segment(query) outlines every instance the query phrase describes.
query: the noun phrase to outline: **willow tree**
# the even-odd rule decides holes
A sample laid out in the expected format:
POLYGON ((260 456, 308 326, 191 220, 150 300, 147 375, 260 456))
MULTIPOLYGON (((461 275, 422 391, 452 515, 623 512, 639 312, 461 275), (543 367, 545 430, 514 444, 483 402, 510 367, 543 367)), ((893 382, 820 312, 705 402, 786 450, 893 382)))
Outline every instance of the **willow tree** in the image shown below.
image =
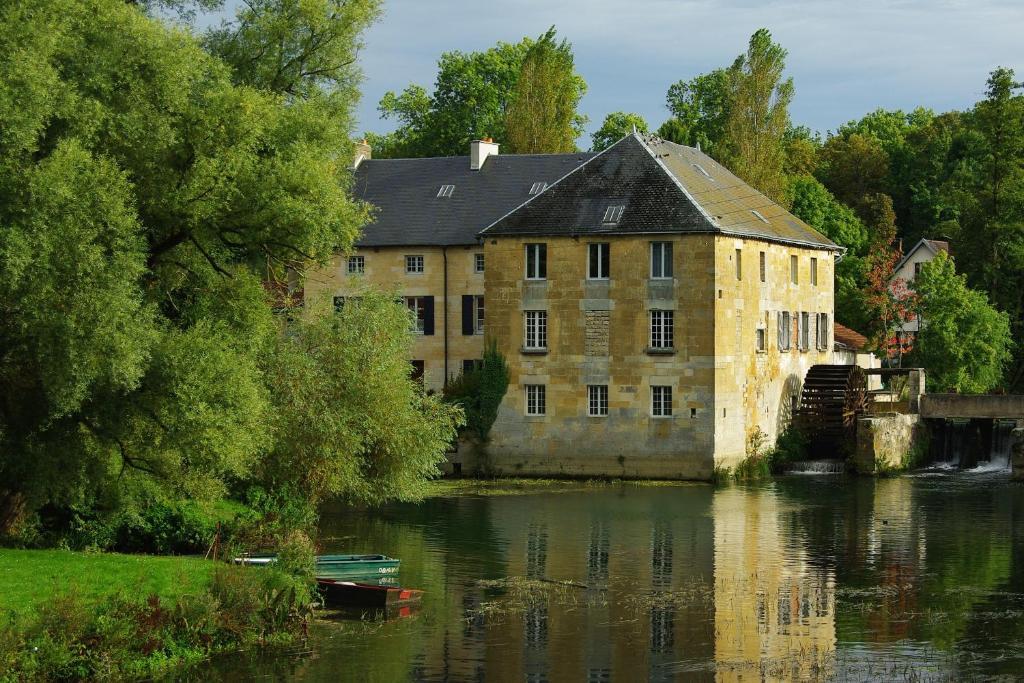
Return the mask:
MULTIPOLYGON (((112 508, 127 502, 165 496, 210 497, 223 495, 229 484, 260 475, 265 458, 287 455, 295 421, 321 419, 303 403, 282 401, 269 370, 294 353, 288 342, 304 330, 288 331, 264 285, 270 274, 298 271, 351 247, 369 212, 349 196, 349 130, 358 74, 351 62, 362 31, 376 14, 377 0, 251 0, 236 21, 210 37, 207 50, 188 32, 173 29, 122 0, 21 0, 0 5, 0 238, 0 534, 26 513, 46 504, 112 508)), ((404 482, 402 460, 367 446, 360 477, 404 482)), ((408 384, 388 396, 425 420, 448 420, 423 404, 408 384)), ((435 463, 444 450, 411 437, 405 441, 435 463)), ((350 353, 376 348, 373 335, 351 334, 350 353)), ((348 426, 357 432, 368 423, 355 421, 348 426)), ((352 392, 351 406, 366 401, 352 392)), ((407 330, 406 318, 392 324, 407 330)))
POLYGON ((506 117, 507 150, 514 153, 562 153, 575 151, 578 128, 585 120, 576 110, 586 88, 585 82, 575 73, 572 47, 566 40, 556 41, 556 28, 552 27, 531 45, 523 61, 506 117))
POLYGON ((787 146, 786 139, 790 121, 788 109, 793 97, 794 91, 792 78, 783 79, 787 51, 773 40, 768 29, 760 29, 751 36, 746 53, 738 57, 728 71, 728 102, 721 161, 742 179, 777 202, 785 203, 787 178, 785 171, 787 146))

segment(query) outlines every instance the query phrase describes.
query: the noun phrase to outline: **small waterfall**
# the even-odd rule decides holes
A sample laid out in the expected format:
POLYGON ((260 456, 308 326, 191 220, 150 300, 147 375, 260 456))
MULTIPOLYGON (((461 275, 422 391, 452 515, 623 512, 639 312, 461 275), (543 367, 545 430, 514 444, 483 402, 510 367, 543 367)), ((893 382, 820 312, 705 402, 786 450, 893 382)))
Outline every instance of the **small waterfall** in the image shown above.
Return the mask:
POLYGON ((839 459, 821 459, 819 460, 808 460, 789 463, 785 468, 786 474, 844 474, 846 471, 846 461, 839 459))
POLYGON ((945 423, 939 449, 939 456, 932 462, 933 466, 943 469, 959 469, 972 472, 994 472, 1008 470, 1011 450, 1013 441, 1012 432, 1015 426, 1015 421, 993 420, 951 420, 945 423))

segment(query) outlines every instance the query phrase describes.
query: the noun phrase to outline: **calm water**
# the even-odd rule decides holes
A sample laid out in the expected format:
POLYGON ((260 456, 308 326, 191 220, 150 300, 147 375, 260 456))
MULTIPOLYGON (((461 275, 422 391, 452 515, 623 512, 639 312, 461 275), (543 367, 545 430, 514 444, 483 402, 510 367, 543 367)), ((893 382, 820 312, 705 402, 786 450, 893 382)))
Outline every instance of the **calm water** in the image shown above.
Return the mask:
POLYGON ((271 657, 233 656, 196 675, 234 680, 489 681, 552 681, 963 680, 1024 678, 1024 490, 1001 474, 911 475, 893 479, 792 476, 758 487, 671 486, 650 488, 614 485, 505 496, 462 496, 368 512, 338 511, 322 521, 327 550, 386 553, 402 558, 401 583, 427 590, 422 607, 411 615, 384 620, 329 620, 314 625, 309 650, 271 657))

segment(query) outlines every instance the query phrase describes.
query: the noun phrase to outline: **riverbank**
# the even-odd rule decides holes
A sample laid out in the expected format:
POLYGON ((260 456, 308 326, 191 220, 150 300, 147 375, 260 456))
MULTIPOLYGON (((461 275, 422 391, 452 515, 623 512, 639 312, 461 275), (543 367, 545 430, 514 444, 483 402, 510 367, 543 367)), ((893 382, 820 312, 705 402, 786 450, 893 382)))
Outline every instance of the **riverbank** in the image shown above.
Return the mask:
POLYGON ((53 550, 0 550, 0 681, 146 677, 207 658, 214 653, 254 644, 290 642, 302 632, 310 606, 309 592, 302 580, 276 570, 241 568, 197 558, 88 553, 53 550))
POLYGON ((424 498, 432 498, 473 495, 478 496, 528 495, 540 493, 561 492, 603 488, 615 486, 636 487, 672 487, 707 486, 707 482, 697 482, 674 480, 587 479, 563 479, 510 477, 508 478, 468 478, 438 479, 427 482, 424 498))

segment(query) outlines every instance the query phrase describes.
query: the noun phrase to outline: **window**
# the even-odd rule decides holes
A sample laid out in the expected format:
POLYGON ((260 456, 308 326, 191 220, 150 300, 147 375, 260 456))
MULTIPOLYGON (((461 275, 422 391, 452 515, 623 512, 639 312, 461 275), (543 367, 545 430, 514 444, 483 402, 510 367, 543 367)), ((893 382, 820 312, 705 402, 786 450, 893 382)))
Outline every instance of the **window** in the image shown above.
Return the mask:
POLYGON ((482 367, 483 361, 480 359, 464 359, 462 362, 462 370, 463 374, 468 374, 480 369, 482 367))
POLYGON ((651 347, 657 349, 669 349, 673 348, 673 320, 674 312, 671 310, 651 310, 650 314, 651 318, 651 347))
POLYGON ((608 416, 608 385, 588 385, 588 416, 608 416))
POLYGON ((484 317, 485 312, 484 305, 484 296, 478 295, 473 297, 474 323, 474 333, 479 335, 484 333, 484 317))
POLYGON ((346 297, 342 296, 333 296, 333 305, 335 312, 339 312, 345 307, 346 297))
POLYGON ((829 318, 827 313, 819 313, 817 316, 817 348, 820 350, 828 350, 829 330, 829 318))
POLYGON ((365 257, 361 255, 348 256, 347 269, 348 274, 364 274, 365 270, 365 257))
POLYGON ((526 411, 526 415, 542 416, 546 414, 546 385, 526 385, 526 400, 527 398, 526 411))
POLYGON ((482 253, 475 253, 474 256, 474 273, 485 273, 485 255, 482 253))
POLYGON ((757 219, 766 224, 769 223, 768 219, 762 214, 758 211, 752 209, 751 212, 757 219))
POLYGON ((533 183, 529 192, 530 195, 536 195, 546 190, 548 186, 546 182, 541 181, 533 183))
POLYGON ((673 251, 671 242, 651 242, 651 278, 656 279, 667 279, 673 277, 673 251))
POLYGON ((915 278, 920 275, 921 270, 923 265, 923 262, 918 262, 914 264, 914 272, 915 278))
POLYGON ((791 255, 790 259, 791 281, 794 284, 798 284, 799 280, 798 275, 798 257, 795 255, 791 255))
POLYGON ((426 297, 406 297, 406 305, 413 314, 414 318, 413 331, 422 334, 426 331, 426 297))
POLYGON ((762 250, 759 254, 759 268, 760 282, 766 282, 766 253, 762 250))
POLYGON ((737 248, 735 251, 735 260, 736 280, 742 280, 742 250, 737 248))
POLYGON ((799 320, 798 325, 800 350, 805 351, 809 349, 810 329, 808 312, 801 312, 799 315, 799 320))
POLYGON ((652 386, 652 415, 656 417, 670 417, 672 414, 672 386, 652 386))
POLYGON ((452 196, 455 186, 453 185, 442 185, 439 190, 437 194, 437 198, 447 198, 452 196))
POLYGON ((761 353, 766 352, 766 331, 764 327, 760 327, 756 329, 756 351, 761 353))
POLYGON ((778 345, 780 351, 787 351, 790 349, 792 329, 791 314, 787 311, 780 311, 777 318, 778 324, 778 345))
POLYGON ((424 378, 425 368, 425 362, 422 360, 411 360, 410 378, 415 381, 422 382, 424 378))
POLYGON ((701 174, 710 179, 713 177, 699 164, 695 163, 694 162, 693 167, 698 170, 701 174))
POLYGON ((608 279, 610 270, 609 264, 610 248, 609 243, 593 243, 588 245, 588 279, 608 279))
POLYGON ((546 279, 546 244, 542 243, 525 244, 526 252, 526 279, 531 280, 541 280, 546 279))
POLYGON ((525 311, 525 348, 534 350, 547 348, 547 311, 525 311))
POLYGON ((813 286, 817 286, 818 282, 818 277, 817 268, 818 262, 817 258, 813 257, 810 260, 810 284, 813 286))
POLYGON ((619 222, 624 211, 624 205, 615 205, 613 206, 608 206, 606 209, 603 220, 603 224, 615 224, 619 222))
POLYGON ((408 255, 405 257, 406 269, 406 273, 424 273, 424 257, 421 255, 408 255))

